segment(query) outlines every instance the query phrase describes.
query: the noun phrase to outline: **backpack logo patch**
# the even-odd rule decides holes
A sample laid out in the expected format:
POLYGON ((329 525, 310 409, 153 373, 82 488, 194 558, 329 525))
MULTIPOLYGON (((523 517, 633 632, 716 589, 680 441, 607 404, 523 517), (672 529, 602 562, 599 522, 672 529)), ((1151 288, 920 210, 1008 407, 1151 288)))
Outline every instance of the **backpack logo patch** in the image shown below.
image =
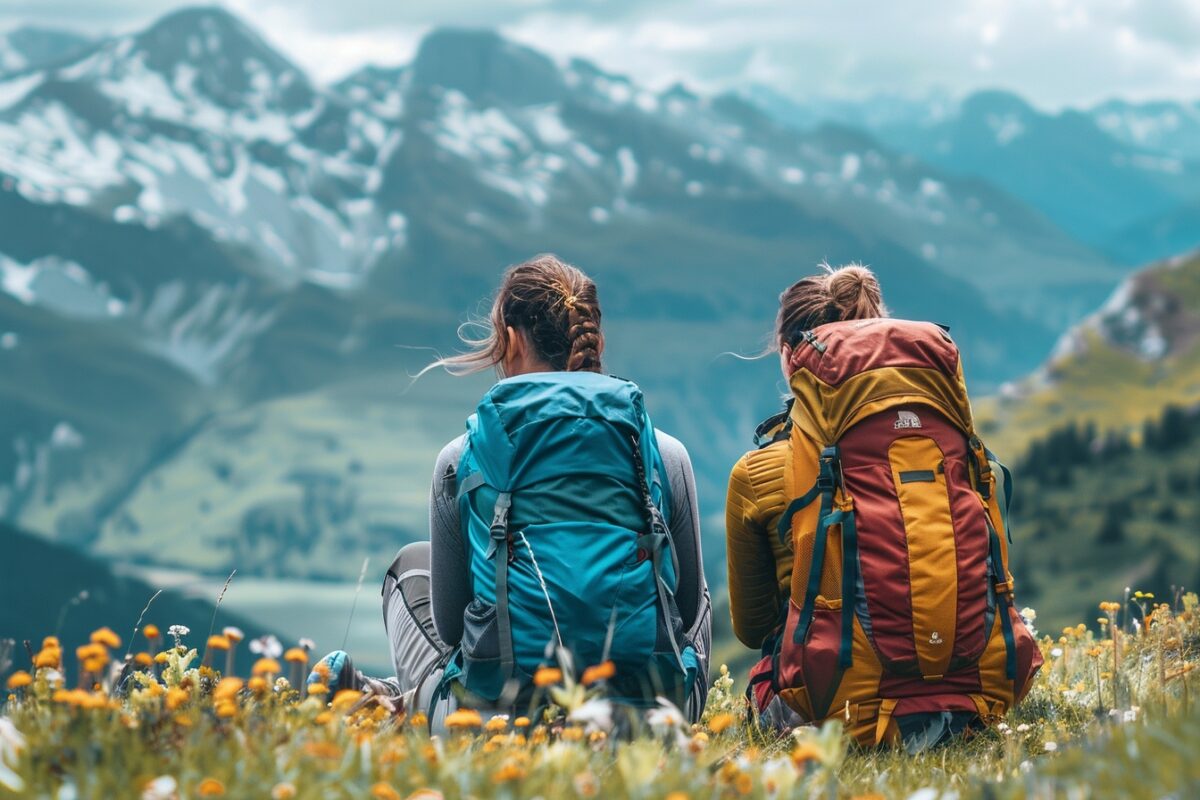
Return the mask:
POLYGON ((915 413, 905 410, 899 410, 898 417, 894 424, 894 429, 919 429, 923 427, 920 419, 915 413))
POLYGON ((934 631, 929 639, 929 643, 933 645, 937 645, 944 644, 944 640, 940 636, 940 634, 936 631, 934 631))

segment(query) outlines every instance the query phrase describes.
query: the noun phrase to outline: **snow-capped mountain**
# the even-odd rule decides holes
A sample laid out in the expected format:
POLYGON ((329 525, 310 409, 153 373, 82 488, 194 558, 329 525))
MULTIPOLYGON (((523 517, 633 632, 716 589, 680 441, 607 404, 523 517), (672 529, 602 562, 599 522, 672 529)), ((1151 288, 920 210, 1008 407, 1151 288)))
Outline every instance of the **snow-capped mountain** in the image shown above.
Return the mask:
POLYGON ((712 445, 694 455, 712 512, 726 471, 755 422, 778 404, 771 364, 713 361, 723 352, 759 349, 780 290, 822 261, 864 260, 877 269, 896 313, 950 323, 974 381, 990 386, 1036 366, 1061 330, 1109 292, 1121 272, 1016 197, 988 183, 898 152, 858 129, 831 125, 800 133, 737 96, 701 97, 680 86, 659 93, 582 61, 559 63, 488 31, 442 30, 428 35, 410 66, 364 69, 331 87, 319 86, 231 13, 207 8, 174 12, 141 32, 104 40, 68 56, 0 78, 0 370, 0 515, 112 554, 242 569, 297 573, 307 568, 285 549, 294 534, 319 566, 415 530, 423 513, 395 502, 396 481, 425 488, 424 459, 460 427, 465 408, 391 382, 415 363, 397 344, 451 348, 456 325, 493 287, 503 265, 553 250, 593 272, 602 288, 613 368, 640 381, 657 401, 655 418, 676 434, 712 445), (379 446, 401 429, 406 442, 379 446))
POLYGON ((1122 263, 1142 264, 1200 245, 1200 106, 1182 102, 1133 103, 1114 100, 1092 108, 1046 113, 1008 91, 979 91, 957 102, 940 95, 916 99, 889 97, 860 101, 796 101, 756 86, 747 92, 782 122, 805 130, 831 121, 863 128, 890 146, 960 176, 978 176, 1038 210, 1077 239, 1093 244, 1122 263))
POLYGON ((37 68, 67 59, 82 52, 92 41, 75 33, 29 26, 25 26, 0 34, 0 76, 37 68))
POLYGON ((1099 105, 1089 111, 1100 128, 1118 140, 1137 147, 1182 159, 1200 160, 1200 101, 1190 103, 1165 101, 1140 103, 1118 100, 1112 100, 1099 105))

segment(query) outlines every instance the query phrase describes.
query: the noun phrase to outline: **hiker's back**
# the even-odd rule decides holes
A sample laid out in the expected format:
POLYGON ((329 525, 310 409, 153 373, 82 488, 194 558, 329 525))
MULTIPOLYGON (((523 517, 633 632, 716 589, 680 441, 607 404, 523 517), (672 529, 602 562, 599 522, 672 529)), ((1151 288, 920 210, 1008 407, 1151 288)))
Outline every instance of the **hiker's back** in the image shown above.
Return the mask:
POLYGON ((976 437, 957 348, 946 332, 933 324, 886 319, 829 323, 806 333, 793 354, 792 406, 786 433, 789 449, 786 483, 790 503, 778 522, 779 541, 789 543, 794 558, 786 620, 771 657, 756 671, 767 679, 756 686, 760 703, 774 692, 804 720, 844 719, 859 742, 871 744, 898 739, 909 721, 925 720, 931 712, 947 712, 960 718, 995 719, 1021 699, 1041 661, 1040 653, 1016 611, 1007 564, 1007 502, 1011 489, 1006 473, 976 437))
POLYGON ((461 683, 470 692, 490 702, 527 692, 539 666, 555 666, 565 650, 578 669, 611 660, 616 672, 609 682, 610 694, 631 703, 652 702, 656 693, 683 696, 689 673, 694 680, 696 661, 686 642, 673 597, 677 574, 668 527, 669 489, 640 390, 629 382, 590 372, 534 373, 498 383, 484 398, 468 425, 467 445, 457 472, 460 513, 470 564, 474 598, 465 613, 461 683))

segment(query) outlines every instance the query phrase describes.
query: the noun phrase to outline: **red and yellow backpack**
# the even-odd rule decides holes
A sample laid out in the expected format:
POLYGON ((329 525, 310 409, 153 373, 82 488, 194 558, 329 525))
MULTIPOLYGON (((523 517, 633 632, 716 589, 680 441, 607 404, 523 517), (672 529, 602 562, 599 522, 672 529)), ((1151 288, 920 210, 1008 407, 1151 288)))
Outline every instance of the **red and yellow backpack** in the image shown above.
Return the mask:
POLYGON ((889 319, 829 323, 804 334, 793 363, 800 364, 789 381, 794 398, 787 431, 789 483, 797 492, 780 519, 778 534, 791 545, 794 562, 786 620, 773 650, 760 666, 751 688, 761 709, 775 693, 806 722, 841 718, 857 741, 867 746, 899 740, 898 718, 909 714, 948 711, 976 712, 986 723, 998 719, 1023 698, 1043 658, 1015 605, 1008 556, 1007 506, 1012 490, 1010 476, 976 436, 957 347, 945 330, 935 324, 889 319))

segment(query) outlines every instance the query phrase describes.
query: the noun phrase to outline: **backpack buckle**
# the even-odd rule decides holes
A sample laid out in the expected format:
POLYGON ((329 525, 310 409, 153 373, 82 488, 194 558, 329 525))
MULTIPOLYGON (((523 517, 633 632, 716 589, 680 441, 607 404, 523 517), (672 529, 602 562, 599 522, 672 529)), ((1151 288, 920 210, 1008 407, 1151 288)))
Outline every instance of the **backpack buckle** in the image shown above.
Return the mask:
POLYGON ((838 485, 843 483, 841 475, 840 456, 837 446, 828 446, 823 449, 820 458, 820 469, 817 480, 817 486, 823 491, 832 491, 838 485))
POLYGON ((511 496, 508 492, 503 492, 498 495, 494 509, 494 517, 490 529, 490 535, 493 540, 503 540, 507 539, 508 533, 508 516, 511 505, 511 496))

